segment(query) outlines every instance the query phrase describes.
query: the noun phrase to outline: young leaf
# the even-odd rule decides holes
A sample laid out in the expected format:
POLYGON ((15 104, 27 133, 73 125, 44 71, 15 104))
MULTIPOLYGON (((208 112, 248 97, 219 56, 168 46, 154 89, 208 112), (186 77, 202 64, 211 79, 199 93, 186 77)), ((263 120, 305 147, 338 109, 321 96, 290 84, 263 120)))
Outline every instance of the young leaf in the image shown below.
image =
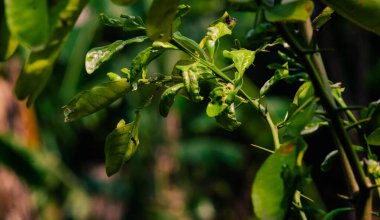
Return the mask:
POLYGON ((368 144, 376 146, 380 146, 380 127, 379 127, 373 131, 367 138, 368 142, 368 144))
POLYGON ((112 103, 131 90, 131 85, 127 81, 127 79, 123 78, 122 79, 101 84, 92 88, 88 90, 83 91, 76 95, 68 104, 63 107, 64 110, 65 122, 69 122, 74 121, 83 117, 89 115, 98 111, 112 103))
POLYGON ((176 68, 181 72, 186 92, 190 100, 197 102, 203 100, 203 98, 200 94, 200 90, 198 80, 199 77, 203 74, 211 73, 211 70, 210 70, 206 67, 202 65, 198 62, 193 62, 193 63, 186 65, 177 65, 176 68))
POLYGON ((105 160, 106 172, 108 176, 111 176, 120 170, 124 163, 128 161, 132 157, 136 150, 139 144, 138 133, 138 129, 140 117, 139 112, 136 113, 135 121, 128 124, 127 125, 123 119, 117 125, 116 129, 109 134, 106 139, 105 148, 105 160))
POLYGON ((313 11, 314 6, 313 1, 307 0, 301 0, 297 1, 294 1, 290 3, 276 5, 265 10, 265 16, 268 21, 273 22, 283 22, 302 21, 306 21, 311 15, 313 11))
POLYGON ((170 109, 174 102, 175 98, 175 97, 184 86, 184 84, 183 83, 179 83, 165 90, 161 96, 160 102, 159 105, 159 110, 160 114, 164 117, 167 117, 168 114, 170 109))
POLYGON ((215 49, 215 45, 218 39, 226 35, 231 35, 232 31, 232 30, 236 24, 236 20, 230 16, 226 11, 221 18, 214 22, 209 26, 208 31, 205 37, 201 40, 200 45, 203 49, 204 45, 205 45, 208 50, 210 57, 213 58, 214 56, 215 49))
POLYGON ((216 116, 215 117, 216 121, 218 124, 220 126, 225 129, 229 131, 233 131, 238 128, 241 124, 241 122, 237 121, 234 104, 232 103, 233 104, 229 105, 226 109, 216 116))
POLYGON ((206 55, 202 48, 194 41, 191 39, 184 36, 179 32, 175 32, 173 35, 173 44, 174 44, 180 48, 185 52, 189 54, 193 54, 203 59, 209 60, 207 59, 209 59, 206 55))
POLYGON ((101 63, 102 64, 111 58, 113 54, 121 50, 127 45, 133 43, 138 43, 142 42, 147 39, 147 37, 141 36, 139 37, 134 38, 127 40, 118 40, 109 45, 94 48, 88 51, 86 55, 85 65, 87 73, 90 74, 100 67, 101 63))
POLYGON ((147 17, 147 34, 151 40, 156 41, 167 41, 171 39, 172 31, 172 24, 177 12, 177 9, 179 5, 180 0, 154 0, 149 10, 147 17))
POLYGON ((41 49, 46 43, 48 39, 49 33, 49 22, 47 4, 47 0, 4 0, 5 7, 5 11, 7 24, 10 31, 20 42, 28 47, 36 49, 41 49))
POLYGON ((333 9, 327 6, 328 7, 325 7, 321 13, 316 17, 314 19, 312 22, 312 24, 313 28, 317 30, 319 29, 326 23, 330 20, 334 11, 333 9))
POLYGON ((276 69, 275 74, 268 80, 267 80, 261 88, 260 91, 260 96, 264 96, 277 82, 289 76, 289 69, 287 61, 286 63, 276 69))
POLYGON ((131 82, 137 81, 137 78, 141 76, 142 80, 146 78, 147 65, 148 67, 149 63, 163 53, 164 50, 151 47, 149 47, 142 51, 133 59, 131 64, 130 79, 131 82))
POLYGON ((281 148, 267 158, 259 170, 254 180, 252 188, 252 199, 254 212, 259 219, 284 219, 289 205, 288 202, 292 194, 285 189, 285 183, 282 177, 284 169, 284 167, 288 167, 290 172, 295 169, 297 153, 295 144, 288 143, 281 146, 281 148))
POLYGON ((240 77, 242 77, 245 71, 254 61, 256 52, 244 49, 239 49, 241 50, 226 51, 228 50, 223 51, 223 56, 227 58, 232 59, 233 62, 235 67, 238 71, 240 75, 240 77))

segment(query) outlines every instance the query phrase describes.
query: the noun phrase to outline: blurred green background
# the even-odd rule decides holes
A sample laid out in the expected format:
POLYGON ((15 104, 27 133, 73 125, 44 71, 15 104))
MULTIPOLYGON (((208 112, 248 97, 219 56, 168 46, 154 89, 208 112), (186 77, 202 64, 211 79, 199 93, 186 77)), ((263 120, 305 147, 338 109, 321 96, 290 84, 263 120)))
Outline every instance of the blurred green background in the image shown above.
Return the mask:
MULTIPOLYGON (((183 98, 177 98, 168 118, 162 118, 158 112, 158 98, 154 97, 152 106, 143 110, 140 131, 140 145, 136 154, 117 175, 109 179, 105 174, 103 149, 106 136, 112 131, 120 119, 133 120, 134 111, 145 92, 133 92, 106 109, 73 123, 65 124, 61 109, 76 93, 108 79, 105 74, 129 65, 132 59, 143 47, 139 45, 128 46, 91 75, 85 74, 84 59, 87 51, 94 47, 106 45, 116 40, 134 37, 139 33, 127 33, 101 25, 98 19, 99 12, 118 18, 120 14, 137 15, 144 19, 151 1, 139 1, 127 7, 117 6, 110 1, 92 0, 82 13, 59 58, 46 88, 34 106, 36 121, 23 120, 13 123, 18 126, 4 126, 0 140, 0 163, 2 168, 7 167, 8 176, 0 176, 0 182, 14 173, 22 180, 26 198, 24 202, 29 205, 24 219, 155 219, 159 220, 184 219, 254 219, 250 199, 251 184, 256 171, 268 153, 249 145, 253 143, 270 148, 272 144, 269 130, 261 117, 250 107, 239 107, 238 118, 244 124, 234 132, 228 132, 217 126, 216 122, 204 114, 207 100, 194 104, 183 98), (36 143, 20 142, 17 132, 23 129, 34 129, 22 123, 35 123, 36 143)), ((378 84, 380 80, 379 38, 348 23, 335 15, 332 20, 320 33, 321 47, 335 48, 336 52, 326 54, 326 65, 333 81, 342 81, 347 88, 346 95, 351 104, 364 104, 377 98, 380 93, 378 84)), ((245 36, 252 27, 255 14, 232 11, 224 0, 187 0, 182 3, 191 5, 191 11, 184 19, 179 31, 198 42, 206 34, 208 25, 226 10, 238 20, 233 35, 222 40, 220 49, 231 48, 234 39, 239 39, 242 47, 250 48, 245 36)), ((333 149, 333 142, 319 138, 329 135, 327 130, 322 130, 307 139, 311 142, 306 158, 326 206, 330 209, 345 203, 340 199, 327 197, 332 191, 344 194, 343 179, 339 173, 339 165, 329 174, 319 172, 319 165, 327 153, 333 149)), ((272 74, 265 66, 274 61, 276 51, 258 55, 255 66, 247 74, 250 80, 244 81, 252 95, 257 95, 257 90, 272 74)), ((277 122, 284 116, 296 88, 284 83, 278 86, 267 99, 266 104, 277 122)), ((10 61, 0 64, 2 79, 12 84, 24 58, 25 51, 21 47, 10 61)), ((169 73, 181 54, 172 52, 165 54, 149 66, 149 72, 169 73)), ((11 91, 11 87, 0 87, 1 94, 11 91)), ((0 205, 0 212, 6 210, 7 205, 0 205)), ((378 115, 375 121, 380 122, 378 115)), ((4 112, 13 112, 8 109, 4 112)))

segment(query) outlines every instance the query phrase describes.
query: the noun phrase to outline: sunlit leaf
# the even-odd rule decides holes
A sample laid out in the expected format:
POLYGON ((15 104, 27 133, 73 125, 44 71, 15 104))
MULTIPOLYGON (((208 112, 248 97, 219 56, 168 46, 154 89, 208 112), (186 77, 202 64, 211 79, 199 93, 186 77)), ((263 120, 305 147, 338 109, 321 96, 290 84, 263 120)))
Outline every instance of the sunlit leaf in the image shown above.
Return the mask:
POLYGON ((313 1, 307 0, 301 0, 299 1, 294 1, 290 3, 283 4, 279 4, 272 7, 269 7, 265 12, 265 16, 268 21, 273 22, 277 22, 298 21, 305 21, 309 18, 313 11, 314 6, 313 1))
POLYGON ((116 129, 114 130, 107 136, 105 146, 105 158, 106 172, 108 176, 111 176, 120 170, 124 163, 128 161, 134 154, 139 144, 138 131, 140 116, 137 111, 135 119, 133 122, 126 124, 124 120, 121 120, 117 125, 116 129))
POLYGON ((211 24, 208 28, 208 30, 206 36, 201 40, 200 45, 202 47, 206 46, 207 49, 211 58, 214 57, 215 48, 217 40, 222 37, 226 35, 231 35, 232 31, 232 30, 236 24, 236 20, 230 16, 227 12, 225 12, 222 17, 217 20, 211 24))
POLYGON ((242 76, 246 69, 254 62, 256 52, 244 49, 239 49, 241 50, 223 51, 223 56, 227 58, 232 59, 233 62, 235 67, 238 71, 240 75, 241 76, 242 76))
POLYGON ((368 144, 376 146, 380 146, 380 127, 379 127, 373 131, 367 138, 368 144))
POLYGON ((237 121, 234 104, 232 103, 233 104, 229 105, 226 109, 216 116, 215 117, 216 121, 218 124, 220 126, 225 129, 229 131, 233 131, 238 128, 241 124, 241 122, 237 121))
POLYGON ((288 168, 291 173, 295 169, 297 153, 295 144, 288 143, 281 146, 281 148, 267 158, 259 170, 254 180, 252 188, 252 199, 254 212, 259 219, 284 219, 289 206, 288 202, 291 197, 291 192, 288 192, 285 186, 285 183, 282 177, 285 168, 288 168))
POLYGON ((49 22, 47 4, 47 0, 4 0, 5 7, 5 11, 7 24, 10 31, 21 43, 31 48, 40 49, 44 46, 48 39, 49 31, 49 22))
POLYGON ((184 86, 184 84, 183 83, 179 83, 165 90, 161 96, 160 102, 159 105, 159 110, 160 114, 164 117, 167 117, 168 114, 170 109, 174 102, 175 98, 175 97, 184 86))
POLYGON ((380 11, 380 2, 377 0, 368 0, 364 1, 354 0, 348 0, 344 1, 336 0, 323 0, 323 2, 329 6, 339 14, 349 20, 365 29, 373 32, 380 36, 380 23, 378 22, 380 18, 379 9, 380 11))
POLYGON ((175 32, 173 35, 173 40, 175 45, 180 47, 182 49, 187 53, 190 53, 200 57, 200 58, 205 59, 207 60, 208 58, 203 50, 196 42, 191 39, 184 36, 179 32, 175 32))
POLYGON ((167 41, 171 39, 172 31, 172 24, 177 12, 178 7, 180 2, 179 0, 154 0, 149 10, 147 17, 147 34, 151 40, 156 41, 156 40, 161 41, 167 41))
POLYGON ((64 111, 65 118, 65 122, 70 122, 91 114, 100 110, 106 107, 112 103, 131 90, 131 86, 125 78, 115 81, 107 82, 94 87, 88 90, 83 91, 76 95, 67 105, 63 107, 64 111))
POLYGON ((118 40, 109 45, 94 48, 88 51, 86 55, 85 65, 87 73, 91 74, 92 73, 97 69, 99 68, 101 64, 102 64, 108 60, 112 57, 112 55, 121 50, 127 45, 133 43, 138 43, 142 42, 148 38, 146 37, 140 36, 142 37, 138 37, 127 40, 118 40))

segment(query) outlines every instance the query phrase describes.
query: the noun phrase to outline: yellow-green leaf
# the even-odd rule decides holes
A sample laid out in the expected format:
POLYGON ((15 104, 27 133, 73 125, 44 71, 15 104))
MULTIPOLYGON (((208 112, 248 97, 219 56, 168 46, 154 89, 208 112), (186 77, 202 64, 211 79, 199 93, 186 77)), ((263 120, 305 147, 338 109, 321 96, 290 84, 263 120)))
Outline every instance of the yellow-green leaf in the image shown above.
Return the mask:
POLYGON ((367 137, 368 143, 368 144, 376 146, 380 146, 380 127, 376 129, 367 137))
POLYGON ((47 0, 4 0, 5 7, 5 11, 7 24, 10 31, 20 42, 27 46, 31 48, 42 48, 48 40, 49 30, 49 25, 47 5, 47 0))

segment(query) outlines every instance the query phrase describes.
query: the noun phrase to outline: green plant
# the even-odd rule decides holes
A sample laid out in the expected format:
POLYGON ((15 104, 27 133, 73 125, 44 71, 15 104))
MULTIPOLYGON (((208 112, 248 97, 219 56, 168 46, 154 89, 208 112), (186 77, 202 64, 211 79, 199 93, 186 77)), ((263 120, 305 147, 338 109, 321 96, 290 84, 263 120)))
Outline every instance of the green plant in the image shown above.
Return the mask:
MULTIPOLYGON (((344 4, 337 1, 325 0, 326 8, 318 14, 312 22, 310 18, 314 10, 314 2, 309 0, 287 1, 230 1, 231 6, 238 10, 255 12, 254 28, 248 35, 249 43, 255 47, 249 50, 241 47, 239 40, 235 40, 234 48, 219 50, 220 39, 232 34, 237 21, 226 12, 208 27, 207 34, 198 43, 177 31, 190 6, 181 4, 179 0, 154 0, 147 15, 146 24, 140 16, 122 15, 117 20, 101 13, 100 20, 104 25, 121 29, 127 32, 141 33, 141 36, 125 40, 118 40, 109 45, 92 49, 86 55, 86 71, 91 74, 118 52, 130 44, 148 42, 148 46, 133 59, 129 67, 121 68, 120 74, 108 73, 109 82, 98 85, 75 96, 64 108, 65 122, 71 122, 101 110, 128 93, 141 90, 149 92, 136 109, 135 120, 127 124, 122 118, 114 130, 107 137, 105 145, 106 171, 108 176, 115 174, 132 157, 139 145, 138 129, 142 110, 151 104, 152 97, 160 95, 159 112, 163 117, 167 116, 177 96, 183 96, 193 102, 207 101, 206 114, 227 130, 232 131, 241 126, 235 111, 243 105, 250 105, 265 119, 270 129, 274 148, 266 150, 272 153, 261 166, 252 184, 252 199, 255 215, 261 219, 309 219, 318 218, 331 219, 343 212, 355 211, 357 219, 371 219, 372 213, 371 192, 378 187, 371 183, 370 178, 379 183, 379 165, 371 147, 380 145, 380 133, 378 128, 368 135, 365 129, 380 102, 374 102, 360 109, 360 117, 356 116, 353 111, 358 109, 347 106, 342 96, 344 88, 329 81, 321 56, 323 49, 319 49, 314 35, 330 18, 334 11, 365 28, 380 35, 379 27, 374 21, 380 8, 379 4, 374 0, 363 3, 356 1, 348 1, 344 4), (307 196, 307 187, 311 180, 309 172, 302 160, 308 145, 303 136, 315 132, 320 126, 328 126, 333 134, 337 149, 326 156, 326 160, 322 164, 322 169, 327 170, 332 160, 340 156, 353 207, 336 209, 328 213, 315 207, 307 196), (261 87, 259 96, 254 97, 247 92, 244 84, 246 73, 255 63, 255 58, 267 50, 278 50, 278 58, 283 62, 270 64, 267 68, 273 70, 273 74, 261 87), (297 89, 284 120, 277 123, 272 119, 273 109, 268 109, 264 103, 272 88, 282 81, 292 84, 297 89), (148 73, 148 65, 164 53, 180 51, 184 56, 177 60, 171 73, 159 74, 148 73), (348 133, 348 129, 353 129, 360 142, 356 145, 352 144, 352 138, 348 133), (364 156, 359 157, 358 152, 362 152, 364 156)), ((25 74, 21 76, 16 87, 16 92, 21 99, 29 96, 32 102, 46 83, 49 67, 37 65, 44 82, 36 81, 37 87, 25 85, 29 78, 24 81, 25 74)), ((24 32, 11 30, 12 34, 30 46, 38 46, 48 38, 45 32, 39 37, 24 38, 24 32)), ((56 58, 56 50, 45 48, 51 55, 47 56, 49 66, 56 58)), ((120 4, 130 4, 130 1, 115 1, 120 4)), ((7 7, 12 8, 11 1, 6 1, 7 7)), ((8 9, 7 14, 18 12, 8 9)))

